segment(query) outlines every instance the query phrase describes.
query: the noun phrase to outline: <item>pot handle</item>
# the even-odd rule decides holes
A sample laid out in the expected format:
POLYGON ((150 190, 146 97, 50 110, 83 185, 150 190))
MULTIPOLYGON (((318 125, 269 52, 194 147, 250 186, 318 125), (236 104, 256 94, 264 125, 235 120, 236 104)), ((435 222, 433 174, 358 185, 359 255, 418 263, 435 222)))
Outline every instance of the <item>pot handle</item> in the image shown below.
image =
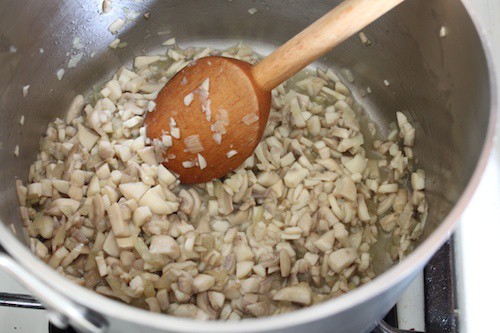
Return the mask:
POLYGON ((110 325, 105 318, 99 314, 82 306, 77 304, 51 289, 32 275, 11 257, 5 253, 0 252, 0 267, 13 277, 38 298, 39 298, 48 310, 49 320, 55 325, 61 328, 65 328, 70 325, 79 332, 84 333, 106 333, 110 325))
POLYGON ((373 331, 373 333, 423 333, 425 332, 421 332, 412 330, 404 330, 393 327, 385 322, 384 320, 380 320, 377 324, 376 328, 373 331))

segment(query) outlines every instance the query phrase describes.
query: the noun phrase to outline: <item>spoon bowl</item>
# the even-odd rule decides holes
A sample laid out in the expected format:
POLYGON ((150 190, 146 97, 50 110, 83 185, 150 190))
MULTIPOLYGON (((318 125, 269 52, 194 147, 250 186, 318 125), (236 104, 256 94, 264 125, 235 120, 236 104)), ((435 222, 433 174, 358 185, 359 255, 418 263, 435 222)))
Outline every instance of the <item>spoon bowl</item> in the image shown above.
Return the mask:
POLYGON ((271 99, 270 91, 263 90, 256 83, 251 72, 253 66, 247 62, 224 57, 211 56, 199 59, 183 69, 170 80, 158 95, 155 110, 148 114, 145 121, 147 137, 155 144, 161 144, 166 148, 163 165, 178 175, 181 182, 187 184, 206 182, 223 176, 238 167, 250 156, 262 137, 267 121, 271 99))

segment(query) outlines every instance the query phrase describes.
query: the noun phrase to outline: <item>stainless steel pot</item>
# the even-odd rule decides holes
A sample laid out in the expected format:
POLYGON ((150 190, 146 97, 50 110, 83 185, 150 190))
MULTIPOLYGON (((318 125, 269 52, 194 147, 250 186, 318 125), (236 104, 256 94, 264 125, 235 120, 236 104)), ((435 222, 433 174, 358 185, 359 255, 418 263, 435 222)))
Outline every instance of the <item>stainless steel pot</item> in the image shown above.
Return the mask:
POLYGON ((62 324, 68 321, 84 331, 103 332, 109 328, 112 332, 263 332, 267 331, 362 332, 369 330, 394 303, 415 275, 442 242, 450 236, 459 216, 476 188, 491 148, 496 100, 495 80, 484 39, 467 10, 467 0, 409 0, 364 31, 372 43, 367 47, 355 36, 320 60, 318 64, 337 68, 348 67, 355 73, 356 81, 350 85, 370 116, 384 128, 395 119, 395 111, 407 110, 417 125, 417 142, 415 153, 428 176, 427 193, 430 205, 430 214, 426 231, 419 246, 410 256, 369 283, 345 295, 316 306, 280 316, 237 322, 199 322, 151 313, 111 300, 69 282, 32 255, 27 247, 18 210, 14 184, 14 177, 25 178, 30 164, 35 159, 38 139, 51 119, 64 114, 72 97, 106 78, 121 65, 126 64, 138 53, 155 51, 168 36, 175 36, 182 45, 207 45, 221 47, 243 40, 264 54, 285 41, 339 2, 303 0, 299 1, 221 1, 114 1, 112 13, 99 16, 97 1, 80 1, 0 0, 0 155, 3 162, 0 172, 2 199, 0 203, 0 241, 11 256, 0 255, 0 265, 26 284, 53 312, 52 319, 62 324), (150 21, 140 17, 118 36, 129 45, 116 51, 107 48, 114 38, 107 30, 108 24, 132 9, 142 13, 151 12, 150 21), (76 68, 68 69, 61 81, 55 76, 58 69, 66 67, 75 36, 85 45, 83 58, 76 68), (23 99, 21 88, 30 84, 28 95, 23 99), (361 94, 369 86, 373 93, 362 99, 361 94), (13 152, 17 144, 21 154, 15 159, 13 152), (439 32, 443 25, 448 34, 441 38, 439 32), (26 118, 25 126, 18 124, 22 114, 26 118), (248 11, 252 6, 259 10, 253 16, 248 11), (156 33, 170 29, 170 35, 156 33))

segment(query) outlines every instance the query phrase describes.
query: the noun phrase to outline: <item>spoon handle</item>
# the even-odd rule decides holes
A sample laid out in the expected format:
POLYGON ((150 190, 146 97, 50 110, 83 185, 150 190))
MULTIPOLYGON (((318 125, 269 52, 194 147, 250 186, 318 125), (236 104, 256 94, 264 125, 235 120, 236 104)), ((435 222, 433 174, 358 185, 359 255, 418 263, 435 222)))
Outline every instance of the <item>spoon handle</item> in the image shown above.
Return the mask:
POLYGON ((283 82, 345 40, 405 0, 346 0, 281 46, 275 51, 253 67, 252 74, 257 84, 264 90, 269 91, 283 82))

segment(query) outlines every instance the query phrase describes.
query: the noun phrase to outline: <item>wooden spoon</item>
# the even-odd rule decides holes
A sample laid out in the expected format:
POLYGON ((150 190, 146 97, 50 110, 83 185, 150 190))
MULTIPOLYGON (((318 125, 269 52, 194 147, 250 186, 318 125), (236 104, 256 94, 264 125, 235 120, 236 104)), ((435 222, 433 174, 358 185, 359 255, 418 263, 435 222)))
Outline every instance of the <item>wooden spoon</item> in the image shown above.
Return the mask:
POLYGON ((156 109, 147 115, 145 122, 147 135, 154 143, 157 139, 167 143, 171 140, 172 144, 166 151, 164 165, 170 170, 178 174, 182 183, 188 184, 205 182, 222 177, 239 166, 251 155, 258 144, 265 130, 270 109, 271 97, 271 90, 340 43, 396 6, 404 0, 347 0, 329 12, 254 66, 243 61, 217 56, 201 58, 186 67, 173 77, 160 92, 156 101, 156 109))

